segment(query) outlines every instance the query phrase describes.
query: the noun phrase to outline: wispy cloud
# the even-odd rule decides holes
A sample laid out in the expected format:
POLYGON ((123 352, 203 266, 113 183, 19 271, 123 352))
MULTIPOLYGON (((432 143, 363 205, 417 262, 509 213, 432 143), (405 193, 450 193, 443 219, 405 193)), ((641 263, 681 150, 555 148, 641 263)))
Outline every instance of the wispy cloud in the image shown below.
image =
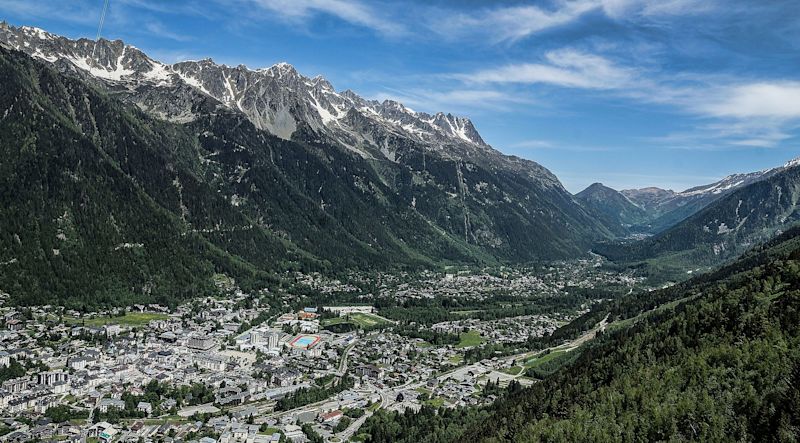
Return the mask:
POLYGON ((740 118, 765 118, 782 120, 787 119, 800 119, 800 82, 790 81, 784 81, 770 82, 762 81, 746 84, 729 86, 722 89, 713 100, 699 105, 698 109, 714 116, 740 118))
POLYGON ((471 13, 458 12, 450 10, 428 11, 427 16, 432 17, 428 22, 431 29, 443 36, 451 38, 475 37, 488 38, 492 43, 515 42, 541 32, 571 24, 591 13, 601 13, 613 20, 640 20, 669 15, 689 15, 710 12, 716 8, 715 1, 705 0, 555 0, 547 6, 525 5, 495 6, 471 13))
POLYGON ((159 22, 155 21, 152 21, 145 24, 145 29, 150 33, 158 36, 164 38, 181 42, 186 42, 194 39, 190 36, 178 33, 170 29, 159 22))
POLYGON ((575 152, 609 152, 617 150, 616 148, 605 146, 595 146, 583 144, 575 144, 555 143, 549 140, 529 139, 509 144, 507 147, 517 150, 553 150, 575 152))
POLYGON ((601 91, 608 97, 630 102, 670 107, 693 118, 696 123, 695 129, 648 140, 669 147, 700 149, 721 149, 733 147, 774 147, 792 138, 792 132, 800 127, 800 82, 788 80, 743 79, 739 76, 665 72, 657 68, 648 69, 626 65, 603 56, 571 48, 546 52, 541 61, 534 63, 521 63, 473 72, 450 74, 450 78, 460 79, 466 85, 479 85, 502 92, 507 90, 508 85, 528 85, 527 94, 535 95, 537 86, 601 91))
POLYGON ((767 121, 756 119, 745 119, 741 120, 729 119, 720 119, 709 123, 697 125, 688 131, 670 133, 659 137, 651 137, 643 139, 644 142, 672 149, 689 150, 719 151, 742 148, 774 148, 782 143, 795 137, 792 133, 798 127, 797 123, 782 121, 767 121))
POLYGON ((488 34, 493 42, 516 41, 541 31, 564 25, 572 22, 586 13, 599 7, 595 1, 559 1, 553 8, 547 9, 537 6, 520 6, 498 7, 484 10, 478 13, 455 13, 451 11, 440 11, 435 22, 431 22, 432 28, 443 35, 488 34))
POLYGON ((359 1, 335 0, 247 0, 251 3, 287 20, 295 22, 305 21, 319 14, 329 15, 340 19, 351 24, 372 29, 380 33, 390 35, 397 35, 405 32, 405 27, 394 19, 382 13, 380 7, 374 7, 364 2, 359 1))
POLYGON ((474 89, 431 90, 425 89, 415 89, 403 90, 387 89, 372 95, 373 99, 381 101, 389 99, 400 102, 410 107, 428 112, 435 112, 445 110, 451 112, 463 113, 488 110, 497 111, 505 111, 510 110, 511 105, 532 104, 534 100, 498 90, 474 89))
POLYGON ((602 8, 606 15, 612 18, 618 19, 665 16, 684 15, 692 15, 706 13, 714 10, 718 7, 716 0, 660 0, 656 1, 648 0, 600 0, 602 8))
POLYGON ((603 57, 573 49, 562 49, 546 53, 544 63, 529 63, 513 64, 467 74, 459 74, 455 76, 467 82, 486 83, 510 83, 533 84, 540 83, 568 87, 594 89, 612 89, 621 87, 630 83, 634 76, 633 69, 619 67, 609 60, 603 57))
POLYGON ((529 140, 525 140, 513 143, 508 146, 512 148, 525 149, 542 149, 551 148, 555 146, 553 142, 546 140, 533 139, 529 140))

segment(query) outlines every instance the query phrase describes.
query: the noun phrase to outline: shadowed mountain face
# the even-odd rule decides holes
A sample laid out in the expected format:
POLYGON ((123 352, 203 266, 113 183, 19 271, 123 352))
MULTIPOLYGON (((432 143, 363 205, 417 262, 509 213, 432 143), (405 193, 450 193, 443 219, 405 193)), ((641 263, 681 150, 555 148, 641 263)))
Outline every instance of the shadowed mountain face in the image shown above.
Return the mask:
POLYGON ((737 188, 714 201, 676 225, 644 241, 621 245, 599 245, 596 250, 615 260, 624 262, 645 261, 682 270, 715 265, 738 256, 744 250, 757 243, 768 239, 800 222, 800 168, 797 161, 792 161, 781 167, 770 170, 761 180, 737 188))
POLYGON ((621 193, 600 183, 594 183, 579 193, 575 195, 576 199, 584 206, 603 216, 605 224, 614 230, 619 236, 631 231, 634 226, 644 224, 648 219, 648 214, 646 210, 638 206, 621 193))
POLYGON ((469 120, 445 114, 429 115, 411 111, 396 103, 367 101, 350 92, 337 93, 323 78, 308 79, 283 63, 264 70, 218 66, 209 61, 161 65, 129 45, 100 40, 94 61, 89 59, 94 42, 69 40, 31 28, 16 28, 0 25, 0 42, 34 55, 34 59, 3 48, 0 134, 5 138, 2 280, 0 288, 27 302, 126 303, 132 299, 168 301, 208 290, 212 272, 225 272, 253 285, 263 285, 273 270, 416 267, 448 262, 493 263, 576 257, 585 254, 593 242, 611 235, 602 223, 578 204, 549 171, 533 162, 503 155, 486 145, 469 120), (118 294, 94 300, 94 294, 118 294))
POLYGON ((792 165, 792 161, 783 166, 756 172, 733 174, 713 183, 692 188, 679 192, 652 187, 648 188, 623 190, 619 192, 648 213, 648 221, 641 229, 654 234, 658 233, 673 226, 697 212, 713 202, 744 186, 766 179, 792 165))

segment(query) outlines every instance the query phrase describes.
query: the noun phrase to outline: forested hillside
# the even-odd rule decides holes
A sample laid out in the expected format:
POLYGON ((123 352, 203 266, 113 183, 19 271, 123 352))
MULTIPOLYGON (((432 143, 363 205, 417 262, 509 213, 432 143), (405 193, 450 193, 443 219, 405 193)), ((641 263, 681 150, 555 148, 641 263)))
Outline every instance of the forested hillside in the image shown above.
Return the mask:
POLYGON ((646 240, 624 244, 601 243, 595 246, 595 251, 617 262, 627 264, 647 264, 653 274, 680 279, 688 270, 707 269, 734 258, 753 245, 767 240, 797 224, 800 219, 798 200, 800 196, 800 168, 791 166, 781 168, 768 178, 745 186, 712 203, 698 212, 674 226, 646 240))
MULTIPOLYGON (((0 285, 19 304, 58 302, 77 308, 107 304, 128 304, 140 301, 170 302, 210 292, 213 272, 225 272, 246 280, 254 278, 264 284, 269 276, 221 250, 203 236, 203 231, 215 225, 248 226, 253 223, 240 213, 229 211, 227 203, 200 179, 194 139, 179 127, 152 120, 133 110, 129 110, 76 79, 63 76, 21 54, 0 49, 0 76, 3 80, 0 102, 4 117, 0 121, 0 144, 3 160, 0 164, 0 219, 3 223, 0 238, 0 285)), ((266 232, 260 232, 262 250, 292 256, 292 249, 266 232)))
POLYGON ((426 155, 417 140, 396 141, 405 163, 365 158, 327 142, 310 128, 300 125, 292 140, 284 140, 257 128, 244 114, 223 106, 212 97, 194 94, 188 104, 193 118, 181 123, 162 120, 121 99, 120 91, 62 64, 55 67, 0 45, 0 115, 0 148, 4 157, 0 182, 0 287, 19 304, 59 303, 80 309, 147 301, 170 304, 212 291, 214 273, 230 275, 246 290, 274 285, 277 274, 289 270, 339 272, 354 269, 391 269, 428 268, 451 263, 491 264, 584 256, 594 240, 609 233, 578 206, 550 173, 534 163, 503 157, 502 163, 473 163, 426 155))
POLYGON ((605 225, 612 229, 617 235, 622 236, 638 230, 635 226, 643 224, 648 221, 649 214, 642 208, 638 206, 621 193, 600 183, 594 183, 574 196, 584 206, 589 208, 603 219, 605 225))
POLYGON ((753 250, 737 262, 718 271, 666 290, 632 296, 595 308, 598 317, 609 313, 613 322, 606 333, 584 347, 578 359, 532 387, 511 394, 487 408, 437 412, 429 407, 413 414, 378 413, 364 426, 374 442, 405 441, 439 442, 450 441, 564 441, 797 441, 800 430, 800 229, 794 229, 764 246, 753 250), (673 299, 682 301, 644 316, 636 315, 673 299))

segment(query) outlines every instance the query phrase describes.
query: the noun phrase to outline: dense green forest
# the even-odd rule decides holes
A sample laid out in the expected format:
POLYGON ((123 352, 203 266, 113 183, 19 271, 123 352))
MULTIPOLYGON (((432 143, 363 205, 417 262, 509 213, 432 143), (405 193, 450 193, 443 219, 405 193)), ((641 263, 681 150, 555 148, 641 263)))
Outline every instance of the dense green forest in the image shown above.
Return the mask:
POLYGON ((402 414, 381 412, 370 418, 363 429, 373 442, 520 441, 741 441, 799 441, 800 425, 800 229, 793 229, 763 246, 754 249, 738 261, 715 272, 668 289, 619 299, 584 316, 580 321, 607 315, 621 323, 585 346, 580 355, 529 388, 516 392, 488 407, 437 411, 426 408, 417 413, 402 414), (649 311, 654 307, 676 300, 665 308, 649 311))

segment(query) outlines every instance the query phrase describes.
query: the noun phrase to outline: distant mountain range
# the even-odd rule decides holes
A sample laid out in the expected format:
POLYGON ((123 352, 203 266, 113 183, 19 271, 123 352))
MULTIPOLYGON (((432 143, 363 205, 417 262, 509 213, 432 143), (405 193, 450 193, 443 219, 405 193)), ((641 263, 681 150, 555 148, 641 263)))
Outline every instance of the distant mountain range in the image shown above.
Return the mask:
POLYGON ((712 202, 740 188, 767 178, 781 171, 791 164, 783 166, 754 172, 733 174, 713 183, 688 189, 681 192, 651 188, 624 190, 620 192, 649 213, 649 220, 647 224, 648 232, 658 233, 695 213, 712 202))
POLYGON ((597 246, 596 250, 616 261, 629 263, 647 261, 673 273, 713 266, 737 256, 752 245, 768 240, 800 221, 800 160, 793 160, 782 166, 749 174, 736 174, 710 185, 691 189, 678 193, 650 188, 645 190, 623 191, 625 195, 639 201, 640 207, 649 209, 658 221, 669 217, 680 220, 645 240, 620 244, 614 243, 603 243, 597 246), (688 212, 688 217, 680 218, 688 212))
POLYGON ((800 163, 800 159, 795 159, 782 166, 754 172, 733 174, 711 184, 691 188, 681 192, 653 187, 617 191, 596 182, 574 196, 582 204, 607 217, 605 221, 609 228, 620 234, 620 226, 623 234, 656 234, 677 224, 717 200, 743 187, 769 178, 800 163))
POLYGON ((211 59, 164 65, 122 41, 71 40, 36 28, 0 24, 0 61, 3 89, 0 95, 0 134, 4 158, 0 239, 0 287, 25 303, 109 304, 158 299, 166 303, 210 291, 212 273, 234 275, 247 288, 276 284, 278 274, 288 270, 406 269, 455 263, 484 265, 582 257, 592 248, 620 261, 646 260, 702 248, 717 251, 699 262, 716 262, 795 221, 792 164, 764 171, 733 175, 718 182, 680 192, 649 188, 619 192, 597 183, 572 197, 553 174, 536 162, 502 154, 486 143, 468 118, 416 112, 396 102, 367 100, 350 91, 337 92, 323 77, 306 78, 285 62, 261 70, 215 64, 211 59), (655 236, 640 243, 615 243, 634 234, 655 236), (735 194, 743 199, 738 213, 726 213, 735 194), (767 213, 758 205, 781 202, 767 213))
POLYGON ((378 269, 417 267, 448 263, 509 263, 577 257, 586 254, 595 242, 615 236, 593 212, 578 204, 551 172, 532 161, 504 155, 487 145, 469 120, 447 114, 419 114, 395 102, 366 100, 349 91, 338 93, 322 78, 307 78, 285 63, 259 70, 218 65, 209 60, 164 65, 120 41, 71 40, 34 28, 16 26, 0 23, 0 77, 3 85, 0 102, 3 166, 0 287, 23 303, 56 301, 73 305, 127 303, 133 299, 168 302, 208 292, 213 272, 230 274, 246 286, 260 287, 275 281, 274 275, 292 269, 334 272, 355 268, 378 269))
POLYGON ((600 215, 606 225, 618 236, 624 236, 636 231, 642 225, 649 221, 651 212, 639 204, 635 203, 627 196, 600 183, 594 183, 574 196, 585 207, 600 215))

